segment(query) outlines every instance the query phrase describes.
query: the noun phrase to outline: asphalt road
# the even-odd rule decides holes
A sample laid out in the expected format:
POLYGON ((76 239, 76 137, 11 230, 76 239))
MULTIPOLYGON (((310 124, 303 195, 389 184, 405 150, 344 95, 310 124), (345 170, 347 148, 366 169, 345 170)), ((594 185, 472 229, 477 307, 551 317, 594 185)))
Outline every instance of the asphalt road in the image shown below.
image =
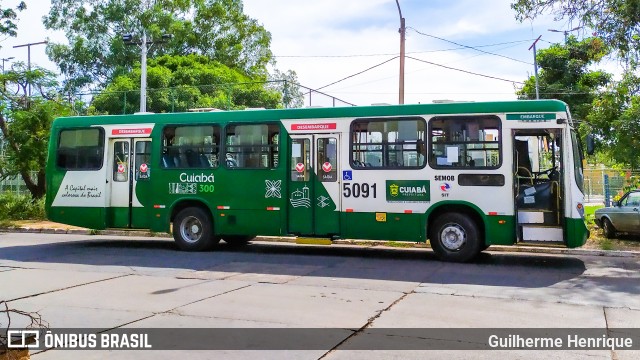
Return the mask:
MULTIPOLYGON (((37 311, 52 328, 116 329, 121 328, 306 328, 331 330, 329 349, 249 351, 232 350, 204 351, 171 350, 118 351, 52 350, 32 354, 32 359, 149 359, 270 358, 314 359, 461 358, 490 359, 494 358, 621 359, 640 358, 640 351, 582 350, 515 351, 497 350, 481 351, 457 350, 461 344, 444 345, 445 350, 350 350, 368 348, 360 342, 371 332, 376 346, 388 340, 392 329, 476 329, 484 337, 495 328, 582 328, 611 329, 640 327, 640 258, 487 252, 472 264, 452 264, 438 261, 430 250, 369 248, 345 245, 309 246, 280 243, 255 243, 241 249, 230 249, 222 244, 217 251, 202 253, 178 252, 170 239, 51 234, 0 233, 0 300, 8 301, 11 308, 26 311, 37 311)), ((400 337, 407 341, 420 336, 401 332, 400 337)), ((21 320, 14 316, 12 324, 17 327, 21 320)))

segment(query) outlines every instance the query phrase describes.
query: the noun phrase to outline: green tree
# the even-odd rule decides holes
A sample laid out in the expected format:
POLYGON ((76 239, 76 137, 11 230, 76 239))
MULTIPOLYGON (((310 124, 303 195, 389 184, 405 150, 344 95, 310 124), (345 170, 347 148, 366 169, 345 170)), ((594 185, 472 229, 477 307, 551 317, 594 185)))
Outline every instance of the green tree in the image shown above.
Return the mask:
POLYGON ((594 101, 592 110, 588 117, 588 121, 591 125, 591 131, 600 145, 599 149, 617 162, 633 169, 638 169, 640 165, 640 120, 640 77, 630 72, 626 72, 621 81, 611 84, 607 91, 594 101))
POLYGON ((5 143, 5 156, 0 159, 0 178, 18 175, 21 177, 34 199, 39 199, 45 195, 45 168, 49 135, 52 121, 56 117, 69 114, 69 107, 55 97, 57 83, 55 74, 44 69, 36 68, 29 71, 24 63, 15 63, 11 70, 0 76, 3 85, 0 89, 0 131, 5 143), (32 97, 27 97, 29 85, 32 89, 32 97))
MULTIPOLYGON (((17 21, 17 14, 16 10, 21 11, 26 9, 26 5, 24 1, 21 1, 17 6, 15 10, 11 8, 0 8, 0 34, 5 35, 11 36, 15 37, 17 34, 16 29, 17 31, 16 19, 17 21)), ((2 1, 0 0, 0 5, 2 1)))
MULTIPOLYGON (((546 49, 540 50, 537 54, 537 61, 540 69, 538 79, 540 97, 545 98, 562 100, 568 104, 572 112, 573 117, 579 120, 586 120, 591 109, 592 103, 602 89, 611 80, 611 75, 603 71, 597 70, 590 70, 591 66, 598 63, 607 53, 607 49, 599 38, 588 38, 578 42, 574 36, 568 37, 567 44, 554 44, 546 49)), ((536 99, 535 82, 535 76, 525 80, 525 85, 516 93, 520 99, 536 99)))
POLYGON ((52 7, 44 22, 48 29, 65 31, 69 44, 50 44, 47 48, 48 56, 58 65, 65 78, 66 92, 74 92, 86 86, 103 86, 112 82, 114 78, 129 71, 140 57, 140 50, 134 46, 126 46, 121 36, 128 33, 139 35, 144 31, 150 39, 158 40, 165 32, 174 36, 165 43, 152 46, 149 51, 149 56, 198 54, 206 56, 257 80, 266 80, 267 75, 266 66, 273 60, 270 48, 271 35, 256 21, 243 13, 243 4, 241 0, 137 0, 52 0, 52 7))
POLYGON ((303 94, 300 89, 300 85, 298 83, 296 71, 290 70, 286 72, 282 72, 276 69, 269 77, 270 83, 270 88, 275 90, 282 94, 282 103, 285 108, 301 108, 304 104, 303 94))
MULTIPOLYGON (((278 90, 265 88, 264 82, 256 82, 239 71, 228 67, 203 55, 173 56, 166 55, 149 60, 147 68, 147 81, 149 87, 147 109, 152 112, 179 112, 194 108, 240 109, 249 107, 282 108, 282 95, 278 90)), ((107 86, 104 91, 95 97, 90 110, 94 113, 120 114, 136 112, 139 106, 140 67, 127 74, 118 76, 107 86)))
POLYGON ((602 38, 607 45, 619 51, 622 57, 633 62, 637 61, 640 57, 640 0, 602 0, 596 1, 574 0, 514 0, 510 7, 516 11, 516 19, 523 21, 527 19, 534 19, 540 15, 548 13, 554 14, 557 20, 568 19, 571 23, 575 23, 595 30, 598 36, 602 38))

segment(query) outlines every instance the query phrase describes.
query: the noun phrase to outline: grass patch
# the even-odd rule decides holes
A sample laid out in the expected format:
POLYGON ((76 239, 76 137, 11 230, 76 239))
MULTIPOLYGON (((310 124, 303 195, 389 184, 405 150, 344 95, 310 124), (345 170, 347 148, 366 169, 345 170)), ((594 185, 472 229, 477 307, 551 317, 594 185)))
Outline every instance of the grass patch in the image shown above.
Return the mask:
POLYGON ((6 192, 0 195, 0 221, 13 220, 25 220, 29 219, 36 220, 44 220, 45 218, 44 199, 34 200, 29 195, 18 195, 10 192, 6 192))

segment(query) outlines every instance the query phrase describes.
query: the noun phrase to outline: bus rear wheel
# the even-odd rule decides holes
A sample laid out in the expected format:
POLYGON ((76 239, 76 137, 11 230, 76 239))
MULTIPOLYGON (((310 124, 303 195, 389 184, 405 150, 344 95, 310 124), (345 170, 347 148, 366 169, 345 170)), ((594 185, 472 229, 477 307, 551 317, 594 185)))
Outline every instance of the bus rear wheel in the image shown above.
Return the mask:
POLYGON ((467 215, 456 213, 446 213, 437 217, 431 226, 430 233, 430 238, 431 246, 438 258, 445 261, 460 262, 465 262, 470 260, 477 256, 482 250, 483 244, 477 224, 467 215))
POLYGON ((197 207, 190 207, 182 210, 176 215, 173 224, 173 236, 179 248, 184 251, 202 251, 210 249, 219 241, 219 237, 213 237, 212 224, 210 215, 202 209, 197 207))

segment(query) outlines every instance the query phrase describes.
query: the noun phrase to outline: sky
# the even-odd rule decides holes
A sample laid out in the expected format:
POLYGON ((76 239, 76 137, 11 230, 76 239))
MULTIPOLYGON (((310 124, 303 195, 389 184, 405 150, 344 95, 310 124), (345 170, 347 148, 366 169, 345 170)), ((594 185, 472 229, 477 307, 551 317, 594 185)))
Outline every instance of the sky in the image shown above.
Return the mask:
MULTIPOLYGON (((553 21, 552 15, 519 23, 509 5, 513 0, 399 0, 406 27, 405 94, 404 103, 427 103, 444 100, 467 101, 516 100, 515 89, 534 72, 533 53, 529 48, 538 36, 542 36, 536 46, 538 50, 549 47, 551 43, 563 42, 564 34, 548 30, 568 30, 578 25, 562 21, 553 21)), ((275 68, 281 71, 294 70, 302 86, 320 91, 328 96, 314 92, 304 97, 306 106, 331 106, 333 97, 355 105, 397 104, 399 87, 400 20, 396 0, 334 0, 312 1, 290 0, 244 0, 244 12, 263 25, 272 35, 271 49, 276 59, 275 68)), ((0 58, 14 57, 5 67, 14 61, 27 61, 27 47, 12 48, 17 45, 44 41, 66 42, 65 34, 45 31, 41 18, 49 11, 50 0, 27 0, 27 10, 19 14, 18 37, 0 39, 0 58)), ((31 62, 57 72, 56 66, 47 59, 44 45, 31 46, 31 62)), ((15 7, 19 0, 3 0, 1 5, 15 7)), ((580 37, 588 36, 585 29, 571 33, 580 37)))

